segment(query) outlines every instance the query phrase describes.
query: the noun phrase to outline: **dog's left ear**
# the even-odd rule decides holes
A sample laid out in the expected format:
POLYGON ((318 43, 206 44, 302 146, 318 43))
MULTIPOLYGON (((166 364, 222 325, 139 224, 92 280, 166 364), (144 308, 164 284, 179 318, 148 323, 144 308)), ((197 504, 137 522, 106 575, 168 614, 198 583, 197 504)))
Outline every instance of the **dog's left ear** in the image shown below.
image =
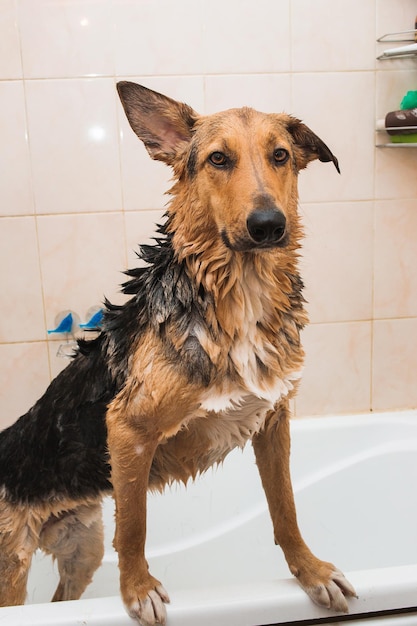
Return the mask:
POLYGON ((296 146, 298 148, 296 156, 298 169, 302 169, 306 167, 310 161, 317 159, 323 162, 332 162, 339 173, 340 171, 338 161, 324 142, 304 124, 296 118, 289 116, 287 123, 287 129, 292 136, 296 146))
POLYGON ((128 120, 133 130, 143 142, 148 152, 153 159, 160 160, 170 165, 174 162, 175 158, 184 148, 190 140, 192 128, 199 116, 191 107, 138 84, 127 81, 117 82, 117 89, 128 120))

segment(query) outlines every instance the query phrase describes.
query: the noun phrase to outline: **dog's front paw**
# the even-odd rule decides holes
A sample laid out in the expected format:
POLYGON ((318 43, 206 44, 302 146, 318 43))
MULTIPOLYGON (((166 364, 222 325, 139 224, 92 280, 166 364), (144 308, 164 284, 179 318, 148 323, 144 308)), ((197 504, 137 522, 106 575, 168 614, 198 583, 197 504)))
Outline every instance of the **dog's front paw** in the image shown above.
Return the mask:
POLYGON ((355 590, 349 581, 345 578, 344 574, 330 563, 315 560, 314 567, 303 570, 290 566, 290 570, 297 579, 304 590, 317 605, 339 612, 348 613, 349 611, 346 597, 357 597, 355 590))
POLYGON ((123 589, 122 595, 126 609, 130 617, 137 620, 141 626, 155 626, 156 624, 165 625, 166 621, 166 611, 165 604, 170 602, 168 594, 160 582, 150 575, 148 581, 137 585, 133 585, 131 589, 123 589))

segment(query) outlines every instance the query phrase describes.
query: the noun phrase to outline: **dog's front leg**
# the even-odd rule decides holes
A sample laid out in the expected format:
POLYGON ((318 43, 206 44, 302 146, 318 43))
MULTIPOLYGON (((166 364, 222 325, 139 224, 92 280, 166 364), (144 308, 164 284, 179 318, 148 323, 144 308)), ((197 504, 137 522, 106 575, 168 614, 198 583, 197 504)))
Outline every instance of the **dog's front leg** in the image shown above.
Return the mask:
POLYGON ((158 433, 139 427, 137 423, 127 418, 117 409, 110 406, 107 414, 108 442, 112 471, 112 480, 116 505, 116 530, 114 544, 119 556, 120 582, 121 595, 128 613, 132 618, 136 618, 142 626, 152 626, 156 624, 165 624, 166 612, 164 603, 169 602, 168 594, 159 581, 150 574, 145 556, 146 522, 146 502, 150 468, 158 442, 158 433))
POLYGON ((304 541, 298 527, 289 467, 290 447, 289 412, 287 402, 282 402, 276 412, 271 415, 262 431, 253 438, 253 445, 262 482, 267 498, 274 529, 275 541, 282 548, 290 570, 313 601, 320 605, 337 611, 348 612, 346 597, 356 596, 355 590, 340 571, 330 563, 322 561, 314 556, 304 541))

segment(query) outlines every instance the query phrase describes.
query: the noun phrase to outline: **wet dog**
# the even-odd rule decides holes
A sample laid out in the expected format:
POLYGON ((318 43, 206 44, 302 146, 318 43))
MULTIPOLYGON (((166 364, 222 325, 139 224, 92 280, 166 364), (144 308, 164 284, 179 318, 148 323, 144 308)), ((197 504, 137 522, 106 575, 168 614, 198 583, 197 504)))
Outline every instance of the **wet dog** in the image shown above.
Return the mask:
POLYGON ((73 360, 52 382, 44 395, 28 412, 0 435, 0 606, 24 603, 32 553, 39 547, 56 557, 61 580, 52 600, 78 599, 101 562, 103 551, 101 499, 112 492, 116 503, 116 530, 114 544, 119 556, 121 594, 129 614, 145 626, 165 622, 167 594, 160 582, 150 574, 145 556, 147 489, 161 490, 171 481, 187 481, 225 458, 229 451, 251 440, 273 523, 275 542, 281 546, 291 571, 315 603, 341 611, 347 611, 346 599, 355 592, 339 570, 315 557, 304 542, 298 529, 289 469, 289 400, 295 393, 304 362, 299 333, 307 321, 297 264, 302 232, 298 212, 297 174, 314 159, 339 165, 328 147, 300 120, 285 114, 263 114, 247 107, 201 117, 189 106, 130 82, 120 82, 117 86, 128 120, 152 158, 163 161, 173 168, 174 180, 167 216, 153 246, 141 246, 141 257, 147 264, 131 271, 123 290, 132 297, 122 306, 106 305, 102 331, 94 340, 81 340, 73 360))

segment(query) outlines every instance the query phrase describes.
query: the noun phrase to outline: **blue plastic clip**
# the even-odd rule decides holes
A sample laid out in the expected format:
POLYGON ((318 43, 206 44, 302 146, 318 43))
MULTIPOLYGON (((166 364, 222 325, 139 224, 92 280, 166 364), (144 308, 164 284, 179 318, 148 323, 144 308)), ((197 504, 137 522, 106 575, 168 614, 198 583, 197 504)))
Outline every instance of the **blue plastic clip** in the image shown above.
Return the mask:
POLYGON ((71 333, 72 328, 73 324, 73 318, 72 313, 68 313, 61 321, 55 329, 47 330, 47 333, 50 334, 56 333, 59 334, 67 333, 71 333))
POLYGON ((103 309, 99 309, 98 311, 94 313, 90 319, 85 323, 80 323, 79 326, 80 328, 88 330, 95 330, 100 328, 102 323, 103 317, 103 309))

